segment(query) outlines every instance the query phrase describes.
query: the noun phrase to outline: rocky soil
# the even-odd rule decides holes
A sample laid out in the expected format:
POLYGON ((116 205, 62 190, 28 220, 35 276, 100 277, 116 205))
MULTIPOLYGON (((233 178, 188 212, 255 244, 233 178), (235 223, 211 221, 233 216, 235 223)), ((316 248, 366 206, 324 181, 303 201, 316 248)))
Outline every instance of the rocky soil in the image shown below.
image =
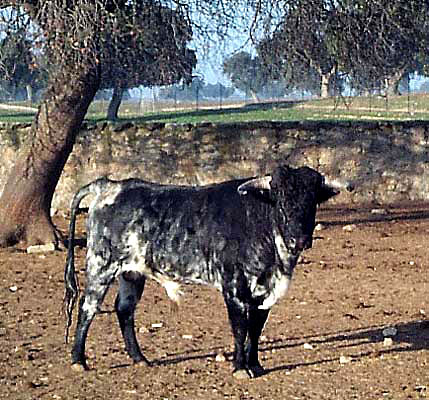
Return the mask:
MULTIPOLYGON (((105 301, 103 312, 94 320, 86 347, 91 371, 79 374, 70 368, 70 344, 64 344, 64 317, 61 313, 65 252, 27 253, 19 249, 0 250, 0 399, 205 399, 318 399, 417 399, 429 396, 429 326, 427 322, 429 311, 429 239, 429 204, 409 204, 386 208, 362 207, 352 209, 338 206, 321 209, 318 215, 321 230, 316 231, 313 248, 305 252, 296 270, 293 284, 287 296, 274 307, 262 338, 260 358, 266 369, 266 374, 254 380, 237 381, 232 377, 230 360, 232 340, 221 296, 213 289, 194 286, 185 287, 186 296, 178 313, 173 313, 166 295, 158 286, 149 282, 137 313, 138 338, 145 354, 155 365, 149 368, 132 365, 125 352, 113 307, 116 286, 112 288, 105 301)), ((85 248, 78 248, 77 257, 82 283, 85 248)), ((66 221, 60 217, 56 222, 65 230, 66 221)))

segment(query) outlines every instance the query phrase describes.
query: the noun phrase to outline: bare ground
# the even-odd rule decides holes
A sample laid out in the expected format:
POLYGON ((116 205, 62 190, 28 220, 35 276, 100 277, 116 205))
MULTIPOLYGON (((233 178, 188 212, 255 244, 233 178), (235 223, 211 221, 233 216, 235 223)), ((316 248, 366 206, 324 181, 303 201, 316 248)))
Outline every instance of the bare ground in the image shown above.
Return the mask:
MULTIPOLYGON (((339 207, 322 208, 317 217, 325 228, 315 233, 314 247, 303 254, 288 295, 274 307, 262 338, 260 358, 268 373, 254 380, 237 381, 232 377, 230 360, 232 340, 221 295, 213 289, 191 286, 185 288, 186 296, 177 314, 173 313, 165 293, 153 283, 148 284, 137 314, 138 337, 146 356, 156 364, 152 367, 134 366, 126 355, 115 315, 112 311, 116 287, 112 288, 104 303, 104 312, 97 316, 92 326, 87 344, 90 371, 79 374, 70 368, 70 344, 64 344, 64 317, 61 313, 65 253, 27 254, 16 249, 0 251, 0 399, 221 399, 415 399, 429 397, 429 325, 426 321, 429 310, 428 289, 429 203, 387 208, 387 213, 374 213, 373 207, 352 209, 339 207), (384 329, 392 327, 393 338, 386 338, 384 329), (350 232, 343 228, 351 223, 350 232), (225 354, 227 361, 218 360, 225 354)), ((77 249, 77 258, 82 282, 85 249, 77 249)), ((57 223, 64 229, 65 221, 59 217, 57 223)))

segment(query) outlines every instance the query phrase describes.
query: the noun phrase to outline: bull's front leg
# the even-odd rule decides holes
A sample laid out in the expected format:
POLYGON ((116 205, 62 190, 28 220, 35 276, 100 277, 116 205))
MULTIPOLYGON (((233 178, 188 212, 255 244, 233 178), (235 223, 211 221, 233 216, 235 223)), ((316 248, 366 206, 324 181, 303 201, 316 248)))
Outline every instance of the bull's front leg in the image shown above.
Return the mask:
POLYGON ((234 370, 233 375, 238 379, 250 378, 250 375, 246 368, 247 366, 247 359, 245 351, 245 343, 248 332, 248 328, 247 305, 243 303, 231 292, 224 292, 224 297, 231 327, 234 338, 234 351, 233 362, 234 370))
POLYGON ((249 309, 249 331, 248 340, 246 348, 247 358, 247 367, 253 378, 264 374, 264 370, 259 361, 258 354, 259 338, 267 320, 270 310, 260 309, 254 306, 249 309))

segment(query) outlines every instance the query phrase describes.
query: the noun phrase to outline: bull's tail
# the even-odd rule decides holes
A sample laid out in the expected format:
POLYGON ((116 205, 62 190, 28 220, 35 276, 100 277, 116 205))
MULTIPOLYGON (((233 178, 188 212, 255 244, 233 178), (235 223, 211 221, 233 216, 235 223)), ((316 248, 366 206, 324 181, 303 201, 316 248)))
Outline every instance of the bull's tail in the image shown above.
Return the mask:
POLYGON ((92 182, 81 188, 74 196, 71 202, 71 211, 69 227, 68 247, 66 263, 64 274, 64 282, 65 286, 64 303, 65 313, 67 319, 65 333, 65 342, 68 343, 69 329, 72 323, 72 313, 79 295, 79 288, 74 265, 74 251, 75 229, 76 217, 79 212, 79 205, 83 198, 92 193, 98 194, 105 190, 110 181, 107 178, 103 177, 92 182))

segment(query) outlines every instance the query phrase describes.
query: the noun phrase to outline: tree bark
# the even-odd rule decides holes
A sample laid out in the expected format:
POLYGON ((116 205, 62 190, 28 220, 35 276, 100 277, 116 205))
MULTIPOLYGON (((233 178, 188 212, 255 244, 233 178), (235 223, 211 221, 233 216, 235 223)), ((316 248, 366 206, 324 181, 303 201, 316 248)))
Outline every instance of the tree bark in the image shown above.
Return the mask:
POLYGON ((118 118, 118 114, 119 108, 121 104, 124 90, 122 87, 116 86, 115 86, 113 90, 112 98, 111 99, 108 107, 107 114, 107 119, 111 121, 113 121, 117 119, 118 118))
POLYGON ((0 199, 0 246, 4 247, 23 242, 27 245, 53 243, 57 246, 60 238, 59 233, 53 225, 50 214, 51 201, 64 166, 71 152, 82 122, 89 106, 99 86, 98 74, 94 71, 80 74, 75 80, 65 74, 52 80, 44 100, 40 106, 32 127, 31 133, 24 145, 11 171, 0 199))

